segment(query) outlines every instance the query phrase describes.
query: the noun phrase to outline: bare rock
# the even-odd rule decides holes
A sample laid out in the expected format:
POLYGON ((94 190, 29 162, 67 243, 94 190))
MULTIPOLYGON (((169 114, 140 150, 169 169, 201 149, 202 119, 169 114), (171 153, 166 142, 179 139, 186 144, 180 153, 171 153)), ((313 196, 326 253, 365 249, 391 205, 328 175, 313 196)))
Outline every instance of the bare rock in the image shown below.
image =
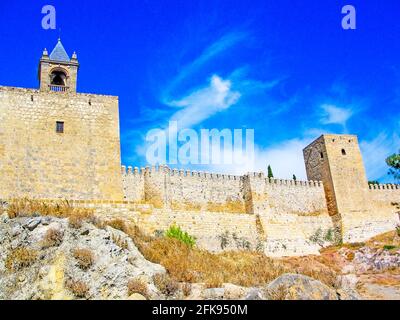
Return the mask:
POLYGON ((133 294, 129 296, 127 300, 148 300, 142 295, 137 293, 133 293, 133 294))
POLYGON ((228 283, 224 284, 223 283, 224 295, 224 299, 227 300, 235 300, 242 299, 246 294, 248 290, 248 289, 243 287, 228 283))
POLYGON ((30 231, 33 231, 41 222, 41 217, 35 217, 37 218, 32 218, 28 220, 26 224, 23 226, 26 228, 30 231))
POLYGON ((266 300, 266 298, 263 292, 260 288, 251 288, 248 292, 244 299, 245 300, 266 300))
POLYGON ((310 277, 298 274, 284 274, 267 285, 266 289, 267 297, 273 300, 339 300, 335 290, 320 282, 310 277))

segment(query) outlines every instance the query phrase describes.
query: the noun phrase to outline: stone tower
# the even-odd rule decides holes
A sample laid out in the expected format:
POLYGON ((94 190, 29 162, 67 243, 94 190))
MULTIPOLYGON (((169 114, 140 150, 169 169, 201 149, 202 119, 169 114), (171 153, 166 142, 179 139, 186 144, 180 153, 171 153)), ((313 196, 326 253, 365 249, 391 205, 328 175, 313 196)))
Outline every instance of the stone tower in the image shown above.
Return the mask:
POLYGON ((44 49, 39 65, 39 74, 38 74, 40 85, 40 91, 54 91, 75 93, 77 90, 77 76, 79 65, 75 51, 70 59, 63 46, 59 38, 58 42, 49 57, 47 49, 44 49))
POLYGON ((367 236, 359 232, 367 217, 369 211, 368 184, 364 166, 358 142, 357 136, 351 135, 323 135, 303 150, 308 180, 323 180, 328 209, 336 227, 341 230, 342 240, 346 242, 351 242, 364 240, 367 236))
POLYGON ((50 55, 45 49, 39 63, 39 75, 40 85, 39 89, 17 88, 0 86, 0 199, 21 198, 89 200, 112 200, 118 201, 123 199, 121 171, 119 117, 119 103, 118 96, 78 93, 76 89, 77 75, 79 65, 75 53, 70 60, 60 40, 50 55))

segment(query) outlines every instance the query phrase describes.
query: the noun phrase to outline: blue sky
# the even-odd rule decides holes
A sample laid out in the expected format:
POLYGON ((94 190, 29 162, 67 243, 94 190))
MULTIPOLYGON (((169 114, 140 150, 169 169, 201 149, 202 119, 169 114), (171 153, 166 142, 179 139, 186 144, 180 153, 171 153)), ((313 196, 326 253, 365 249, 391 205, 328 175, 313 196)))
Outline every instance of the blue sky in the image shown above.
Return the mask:
POLYGON ((241 173, 249 170, 264 171, 270 163, 277 177, 290 178, 294 172, 299 178, 306 178, 301 149, 322 133, 349 133, 358 135, 369 179, 378 179, 383 182, 391 182, 383 159, 400 148, 400 64, 400 2, 396 0, 374 1, 315 1, 307 0, 253 1, 139 1, 48 1, 2 0, 0 4, 0 85, 37 88, 37 67, 43 48, 53 49, 61 30, 62 42, 70 56, 75 49, 81 66, 78 83, 78 91, 118 95, 120 99, 122 162, 127 165, 145 166, 145 136, 149 129, 166 127, 170 119, 178 119, 185 127, 225 129, 250 128, 255 130, 256 160, 253 166, 192 168, 221 172, 241 173), (354 5, 357 12, 357 30, 343 30, 341 26, 341 8, 348 3, 354 5), (41 29, 41 8, 47 4, 54 5, 57 13, 57 31, 41 29))

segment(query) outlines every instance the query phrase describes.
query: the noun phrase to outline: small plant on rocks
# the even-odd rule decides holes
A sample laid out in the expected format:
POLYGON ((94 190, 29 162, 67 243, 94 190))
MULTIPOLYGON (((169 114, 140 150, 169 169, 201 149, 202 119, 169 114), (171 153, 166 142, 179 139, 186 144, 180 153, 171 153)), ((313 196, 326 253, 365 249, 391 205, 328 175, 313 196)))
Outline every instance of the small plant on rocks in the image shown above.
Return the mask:
POLYGON ((169 238, 174 238, 184 243, 191 248, 195 245, 195 239, 192 235, 191 237, 187 232, 182 231, 180 227, 175 225, 171 225, 169 229, 166 231, 165 236, 169 238))
POLYGON ((125 229, 125 222, 121 219, 117 218, 108 222, 107 225, 117 230, 124 231, 125 229))
POLYGON ((218 237, 220 241, 220 246, 223 251, 229 244, 229 231, 225 231, 225 232, 219 235, 218 237))
POLYGON ((182 291, 184 296, 186 297, 190 296, 190 295, 192 291, 192 287, 191 283, 184 283, 182 286, 182 291))
POLYGON ((139 279, 131 279, 128 283, 128 294, 129 296, 135 293, 136 293, 140 294, 146 298, 148 298, 148 289, 147 285, 143 280, 139 279))
POLYGON ((165 274, 157 274, 153 276, 154 285, 164 294, 168 296, 171 296, 175 294, 179 288, 178 282, 172 279, 169 275, 165 274))
POLYGON ((10 271, 17 271, 23 268, 31 266, 37 259, 38 254, 36 250, 34 250, 27 248, 22 247, 14 250, 9 253, 6 258, 5 263, 5 267, 10 271))
POLYGON ((127 240, 122 238, 121 236, 113 234, 112 237, 113 242, 118 246, 123 249, 128 249, 128 244, 127 240))
POLYGON ((62 243, 64 234, 63 233, 62 231, 54 228, 50 228, 46 233, 43 239, 43 242, 42 247, 45 248, 54 247, 58 246, 62 243))
POLYGON ((74 249, 72 252, 73 256, 76 260, 79 267, 80 268, 83 270, 87 270, 93 265, 94 261, 94 255, 91 250, 85 249, 74 249))
POLYGON ((71 291, 74 295, 74 296, 78 298, 82 298, 87 299, 89 295, 89 286, 84 282, 79 280, 68 279, 65 283, 65 287, 71 291))

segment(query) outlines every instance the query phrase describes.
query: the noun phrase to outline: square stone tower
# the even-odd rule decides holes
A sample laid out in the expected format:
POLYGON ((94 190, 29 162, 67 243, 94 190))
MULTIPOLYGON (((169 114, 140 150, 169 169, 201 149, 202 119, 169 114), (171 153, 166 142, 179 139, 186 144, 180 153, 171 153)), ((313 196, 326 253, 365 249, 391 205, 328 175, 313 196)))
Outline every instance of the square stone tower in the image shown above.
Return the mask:
POLYGON ((367 229, 362 227, 368 219, 369 210, 368 185, 364 166, 358 142, 357 136, 351 135, 323 135, 303 150, 307 175, 309 180, 319 180, 323 181, 328 208, 330 214, 335 224, 341 231, 343 241, 348 242, 352 242, 364 240, 369 235, 363 234, 367 229))
POLYGON ((49 56, 45 48, 39 64, 39 75, 40 85, 39 89, 31 89, 0 86, 0 199, 19 198, 23 197, 43 199, 99 200, 123 200, 121 169, 119 119, 119 104, 117 96, 77 93, 77 77, 79 64, 75 52, 70 59, 60 40, 49 56))

